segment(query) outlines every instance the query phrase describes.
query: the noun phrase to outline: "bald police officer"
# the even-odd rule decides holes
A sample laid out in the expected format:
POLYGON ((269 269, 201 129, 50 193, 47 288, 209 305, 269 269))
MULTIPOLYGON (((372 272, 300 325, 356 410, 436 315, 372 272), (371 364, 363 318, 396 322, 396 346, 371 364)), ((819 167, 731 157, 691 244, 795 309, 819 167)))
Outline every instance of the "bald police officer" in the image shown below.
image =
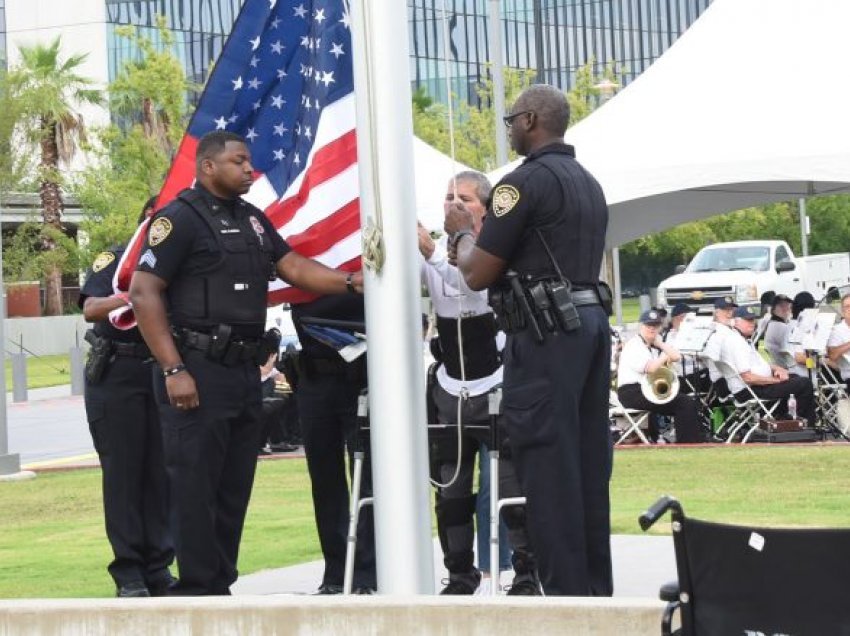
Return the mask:
POLYGON ((494 188, 481 234, 474 241, 472 216, 462 203, 453 205, 447 212, 445 228, 455 241, 458 264, 470 289, 489 288, 491 304, 508 336, 504 354, 504 411, 516 467, 527 502, 528 527, 545 595, 611 595, 613 590, 610 548, 609 482, 611 467, 611 446, 607 417, 610 378, 609 291, 598 282, 609 214, 602 191, 596 180, 575 160, 573 148, 562 143, 570 112, 565 96, 552 86, 536 85, 524 90, 505 119, 513 148, 527 159, 494 188))
POLYGON ((242 137, 223 131, 206 134, 197 145, 195 187, 183 191, 152 222, 129 291, 140 329, 159 365, 155 381, 165 441, 166 465, 170 477, 179 580, 172 593, 179 595, 226 595, 237 576, 236 564, 242 529, 253 481, 262 426, 261 389, 257 367, 267 359, 269 351, 263 345, 267 282, 277 275, 293 285, 320 294, 362 291, 362 276, 329 269, 292 251, 261 211, 240 198, 252 185, 253 168, 249 150, 242 137))

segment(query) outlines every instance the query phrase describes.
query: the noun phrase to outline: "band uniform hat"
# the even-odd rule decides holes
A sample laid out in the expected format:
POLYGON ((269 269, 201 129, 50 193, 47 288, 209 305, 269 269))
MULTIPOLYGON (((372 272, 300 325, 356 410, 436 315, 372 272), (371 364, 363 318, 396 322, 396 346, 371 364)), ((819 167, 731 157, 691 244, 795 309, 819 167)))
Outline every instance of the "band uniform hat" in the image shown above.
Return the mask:
POLYGON ((739 306, 735 301, 733 297, 729 296, 725 296, 716 299, 714 303, 715 309, 721 309, 738 308, 739 306))
POLYGON ((671 317, 675 317, 692 312, 692 310, 687 304, 683 303, 678 303, 671 309, 671 317))
POLYGON ((774 296, 774 297, 771 303, 771 308, 775 308, 778 305, 783 302, 790 304, 793 304, 793 300, 788 296, 784 294, 778 294, 774 296))
POLYGON ((739 307, 735 310, 734 315, 735 318, 739 318, 747 320, 755 320, 759 318, 759 315, 748 306, 739 307))
POLYGON ((639 321, 642 324, 655 325, 659 325, 663 323, 663 318, 659 312, 654 309, 644 311, 640 316, 639 321))

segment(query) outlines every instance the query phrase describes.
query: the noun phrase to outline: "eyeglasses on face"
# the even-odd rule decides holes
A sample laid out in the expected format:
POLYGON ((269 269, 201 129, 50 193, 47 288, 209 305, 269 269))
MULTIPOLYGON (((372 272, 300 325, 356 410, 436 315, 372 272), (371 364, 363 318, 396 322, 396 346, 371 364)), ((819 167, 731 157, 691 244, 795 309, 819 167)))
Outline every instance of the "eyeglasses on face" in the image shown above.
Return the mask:
POLYGON ((522 111, 510 114, 503 117, 503 122, 507 128, 511 128, 513 124, 513 120, 519 116, 529 114, 533 114, 533 111, 522 111))

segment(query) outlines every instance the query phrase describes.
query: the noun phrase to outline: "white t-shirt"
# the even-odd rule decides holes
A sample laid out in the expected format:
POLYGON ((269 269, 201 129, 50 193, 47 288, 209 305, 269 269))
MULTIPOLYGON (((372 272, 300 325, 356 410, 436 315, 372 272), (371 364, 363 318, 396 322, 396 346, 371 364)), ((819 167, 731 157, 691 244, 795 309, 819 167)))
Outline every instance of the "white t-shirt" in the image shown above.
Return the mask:
POLYGON ((730 333, 724 338, 721 349, 720 360, 736 371, 737 373, 726 373, 724 375, 731 393, 736 394, 747 386, 740 378, 740 374, 750 371, 757 376, 772 377, 772 370, 769 364, 737 330, 730 329, 730 333))
MULTIPOLYGON (((833 326, 828 343, 828 347, 836 347, 850 342, 850 327, 844 319, 833 326)), ((838 361, 841 377, 844 380, 850 379, 850 361, 848 358, 849 352, 841 356, 838 361)))
MULTIPOLYGON (((422 282, 427 285, 435 314, 445 318, 469 317, 491 313, 486 290, 478 291, 470 290, 456 268, 448 262, 447 247, 447 237, 443 236, 436 242, 434 251, 427 261, 420 254, 420 267, 422 282)), ((502 382, 503 370, 502 365, 489 376, 464 382, 448 375, 444 365, 440 365, 436 375, 437 381, 444 390, 454 396, 458 396, 465 387, 471 397, 484 394, 502 382)), ((502 350, 505 343, 505 335, 500 330, 496 337, 497 349, 502 350)))
POLYGON ((620 355, 617 377, 617 384, 618 388, 625 385, 639 383, 646 374, 646 367, 649 362, 660 355, 661 351, 647 345, 639 334, 631 338, 626 342, 620 355))
POLYGON ((711 381, 716 383, 722 376, 713 360, 720 359, 723 342, 728 335, 732 332, 732 329, 723 323, 715 322, 715 330, 709 337, 702 352, 701 356, 705 359, 711 381))

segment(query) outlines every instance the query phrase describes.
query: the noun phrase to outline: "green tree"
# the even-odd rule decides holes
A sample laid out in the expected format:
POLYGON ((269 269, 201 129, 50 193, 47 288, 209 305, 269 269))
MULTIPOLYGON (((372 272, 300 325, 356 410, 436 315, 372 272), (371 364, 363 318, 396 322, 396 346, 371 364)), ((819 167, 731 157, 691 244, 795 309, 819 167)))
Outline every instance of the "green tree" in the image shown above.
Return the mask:
MULTIPOLYGON (((62 183, 60 164, 69 162, 86 136, 85 122, 76 109, 79 105, 88 104, 98 105, 103 102, 100 93, 93 88, 92 80, 80 75, 79 69, 86 59, 88 54, 74 54, 62 60, 60 55, 61 39, 58 35, 51 43, 20 47, 21 63, 9 72, 10 89, 20 101, 23 109, 22 128, 39 147, 39 190, 44 228, 40 238, 43 251, 48 252, 57 249, 56 232, 47 231, 48 227, 61 232, 61 215, 63 210, 62 183)), ((45 274, 45 315, 58 315, 62 313, 61 298, 61 267, 51 259, 44 259, 50 268, 45 274)))
POLYGON ((89 237, 80 259, 85 266, 89 265, 96 254, 114 245, 125 243, 133 233, 144 202, 151 196, 159 192, 173 153, 183 133, 187 112, 187 93, 194 88, 186 79, 182 66, 173 51, 174 40, 162 18, 158 18, 159 36, 157 42, 138 34, 134 27, 121 28, 116 32, 132 41, 139 52, 139 58, 126 62, 109 88, 111 110, 122 119, 124 126, 113 125, 98 131, 95 152, 98 156, 98 165, 83 172, 74 186, 85 215, 81 227, 89 237))

